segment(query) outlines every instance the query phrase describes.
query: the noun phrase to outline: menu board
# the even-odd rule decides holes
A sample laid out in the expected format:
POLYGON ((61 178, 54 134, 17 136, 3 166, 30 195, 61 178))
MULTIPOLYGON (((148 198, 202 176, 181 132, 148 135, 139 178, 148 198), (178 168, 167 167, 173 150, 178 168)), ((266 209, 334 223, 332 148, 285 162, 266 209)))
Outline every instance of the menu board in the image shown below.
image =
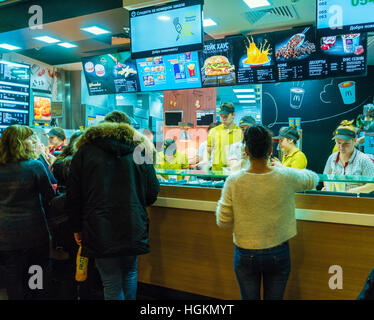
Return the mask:
POLYGON ((189 0, 187 1, 178 1, 155 7, 148 7, 130 11, 131 47, 131 52, 133 59, 137 59, 158 56, 168 54, 174 54, 192 51, 201 50, 203 45, 202 3, 202 0, 189 0))
POLYGON ((373 12, 374 8, 374 0, 317 0, 317 17, 316 17, 318 33, 322 36, 326 36, 343 34, 374 31, 374 16, 373 12))
POLYGON ((30 86, 30 66, 22 64, 4 61, 0 61, 0 127, 3 128, 12 124, 28 125, 29 123, 30 86))
POLYGON ((272 82, 276 82, 276 69, 274 55, 274 48, 272 34, 268 33, 269 34, 258 34, 245 37, 243 36, 232 39, 234 51, 234 61, 236 69, 237 80, 237 84, 257 83, 272 82))
POLYGON ((136 60, 139 77, 141 91, 155 91, 183 89, 197 88, 201 88, 201 79, 199 69, 198 52, 187 52, 180 54, 170 55, 154 57, 136 60))
POLYGON ((83 58, 83 67, 87 83, 88 89, 90 95, 97 95, 121 93, 134 92, 139 91, 139 86, 135 60, 130 59, 130 52, 122 52, 120 53, 116 53, 83 58))
POLYGON ((233 53, 233 42, 229 39, 224 39, 222 40, 207 41, 204 45, 203 51, 199 52, 199 57, 201 69, 202 85, 204 87, 232 86, 236 84, 236 77, 233 53))

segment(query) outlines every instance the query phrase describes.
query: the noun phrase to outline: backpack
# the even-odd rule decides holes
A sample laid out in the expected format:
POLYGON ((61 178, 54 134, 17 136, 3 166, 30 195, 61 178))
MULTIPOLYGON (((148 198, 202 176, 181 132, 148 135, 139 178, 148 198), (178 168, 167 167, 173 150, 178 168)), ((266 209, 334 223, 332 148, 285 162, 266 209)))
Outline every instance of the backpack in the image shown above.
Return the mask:
POLYGON ((69 217, 65 209, 66 196, 66 192, 62 192, 55 196, 49 203, 49 207, 46 214, 48 226, 53 234, 53 232, 56 229, 61 225, 65 223, 69 220, 69 217))

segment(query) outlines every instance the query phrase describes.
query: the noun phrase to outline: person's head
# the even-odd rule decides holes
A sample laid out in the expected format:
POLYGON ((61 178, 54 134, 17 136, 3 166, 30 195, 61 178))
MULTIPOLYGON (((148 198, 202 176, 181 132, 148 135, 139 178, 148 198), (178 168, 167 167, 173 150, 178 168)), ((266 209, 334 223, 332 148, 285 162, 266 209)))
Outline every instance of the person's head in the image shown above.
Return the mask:
POLYGON ((240 119, 239 126, 241 128, 243 136, 244 136, 245 132, 246 131, 248 127, 255 125, 256 123, 254 118, 250 116, 245 116, 240 119))
POLYGON ((274 140, 278 140, 279 144, 279 148, 280 148, 282 152, 286 153, 286 154, 296 147, 296 144, 300 137, 300 136, 297 130, 293 127, 288 127, 280 130, 278 137, 274 137, 274 140))
POLYGON ((251 160, 257 159, 260 160, 267 160, 272 153, 273 148, 272 147, 272 133, 265 127, 261 125, 253 125, 255 126, 248 127, 244 134, 245 150, 249 156, 251 160))
POLYGON ((48 139, 49 144, 53 146, 53 147, 57 147, 64 143, 64 140, 67 138, 63 129, 58 127, 53 127, 48 133, 49 138, 48 139))
POLYGON ((353 125, 353 121, 349 121, 345 120, 343 121, 342 121, 339 127, 334 131, 334 135, 333 139, 334 141, 335 139, 338 150, 343 154, 350 154, 354 151, 354 147, 356 142, 356 130, 354 126, 353 125))
POLYGON ((131 121, 129 117, 126 114, 126 113, 116 110, 114 110, 106 115, 104 119, 104 121, 108 122, 121 123, 125 123, 131 125, 131 121))
POLYGON ((55 160, 55 162, 60 161, 70 156, 74 155, 77 150, 76 145, 77 140, 83 133, 82 131, 78 131, 74 133, 73 134, 70 138, 69 143, 63 150, 60 154, 58 154, 55 160))
POLYGON ((163 149, 164 154, 170 156, 174 156, 176 152, 177 148, 176 142, 172 139, 166 139, 164 142, 164 151, 163 149))
POLYGON ((31 139, 33 132, 28 126, 16 125, 12 125, 3 131, 0 142, 0 163, 5 164, 13 162, 19 162, 24 160, 28 160, 35 157, 33 143, 31 139))
POLYGON ((219 111, 220 118, 224 126, 226 127, 230 126, 233 122, 235 115, 235 109, 233 103, 223 103, 220 108, 219 111))

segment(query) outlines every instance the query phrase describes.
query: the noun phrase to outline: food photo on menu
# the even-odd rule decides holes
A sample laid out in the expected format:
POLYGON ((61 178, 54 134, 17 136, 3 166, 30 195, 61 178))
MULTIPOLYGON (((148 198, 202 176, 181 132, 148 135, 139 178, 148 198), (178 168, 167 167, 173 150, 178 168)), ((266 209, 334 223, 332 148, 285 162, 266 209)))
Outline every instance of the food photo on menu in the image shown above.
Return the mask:
POLYGON ((365 52, 364 43, 365 37, 364 39, 364 34, 356 33, 351 34, 346 34, 342 35, 334 36, 321 37, 320 42, 320 48, 322 53, 330 55, 349 56, 362 56, 365 52))
POLYGON ((201 69, 202 85, 206 87, 211 86, 226 86, 235 85, 236 81, 235 66, 233 62, 233 47, 231 41, 227 40, 217 40, 215 41, 209 41, 205 43, 204 48, 199 54, 201 69))
POLYGON ((34 96, 34 119, 40 121, 51 121, 51 98, 47 97, 38 96, 34 96))

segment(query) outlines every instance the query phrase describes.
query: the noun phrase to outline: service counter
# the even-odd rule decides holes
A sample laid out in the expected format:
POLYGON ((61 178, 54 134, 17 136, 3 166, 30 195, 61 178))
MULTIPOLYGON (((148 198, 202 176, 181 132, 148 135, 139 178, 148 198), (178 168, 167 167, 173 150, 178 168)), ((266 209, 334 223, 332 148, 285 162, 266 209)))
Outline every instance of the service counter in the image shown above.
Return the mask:
MULTIPOLYGON (((241 299, 233 268, 233 258, 234 248, 231 229, 220 229, 216 224, 215 211, 222 189, 171 185, 162 185, 158 200, 149 210, 150 220, 150 237, 151 253, 140 257, 139 266, 139 282, 220 299, 241 299)), ((291 256, 291 272, 284 299, 356 299, 361 290, 370 271, 374 266, 374 198, 319 194, 307 193, 295 194, 298 235, 290 240, 291 256), (341 266, 343 273, 343 288, 334 290, 329 287, 329 280, 335 274, 329 274, 330 266, 341 266)))

